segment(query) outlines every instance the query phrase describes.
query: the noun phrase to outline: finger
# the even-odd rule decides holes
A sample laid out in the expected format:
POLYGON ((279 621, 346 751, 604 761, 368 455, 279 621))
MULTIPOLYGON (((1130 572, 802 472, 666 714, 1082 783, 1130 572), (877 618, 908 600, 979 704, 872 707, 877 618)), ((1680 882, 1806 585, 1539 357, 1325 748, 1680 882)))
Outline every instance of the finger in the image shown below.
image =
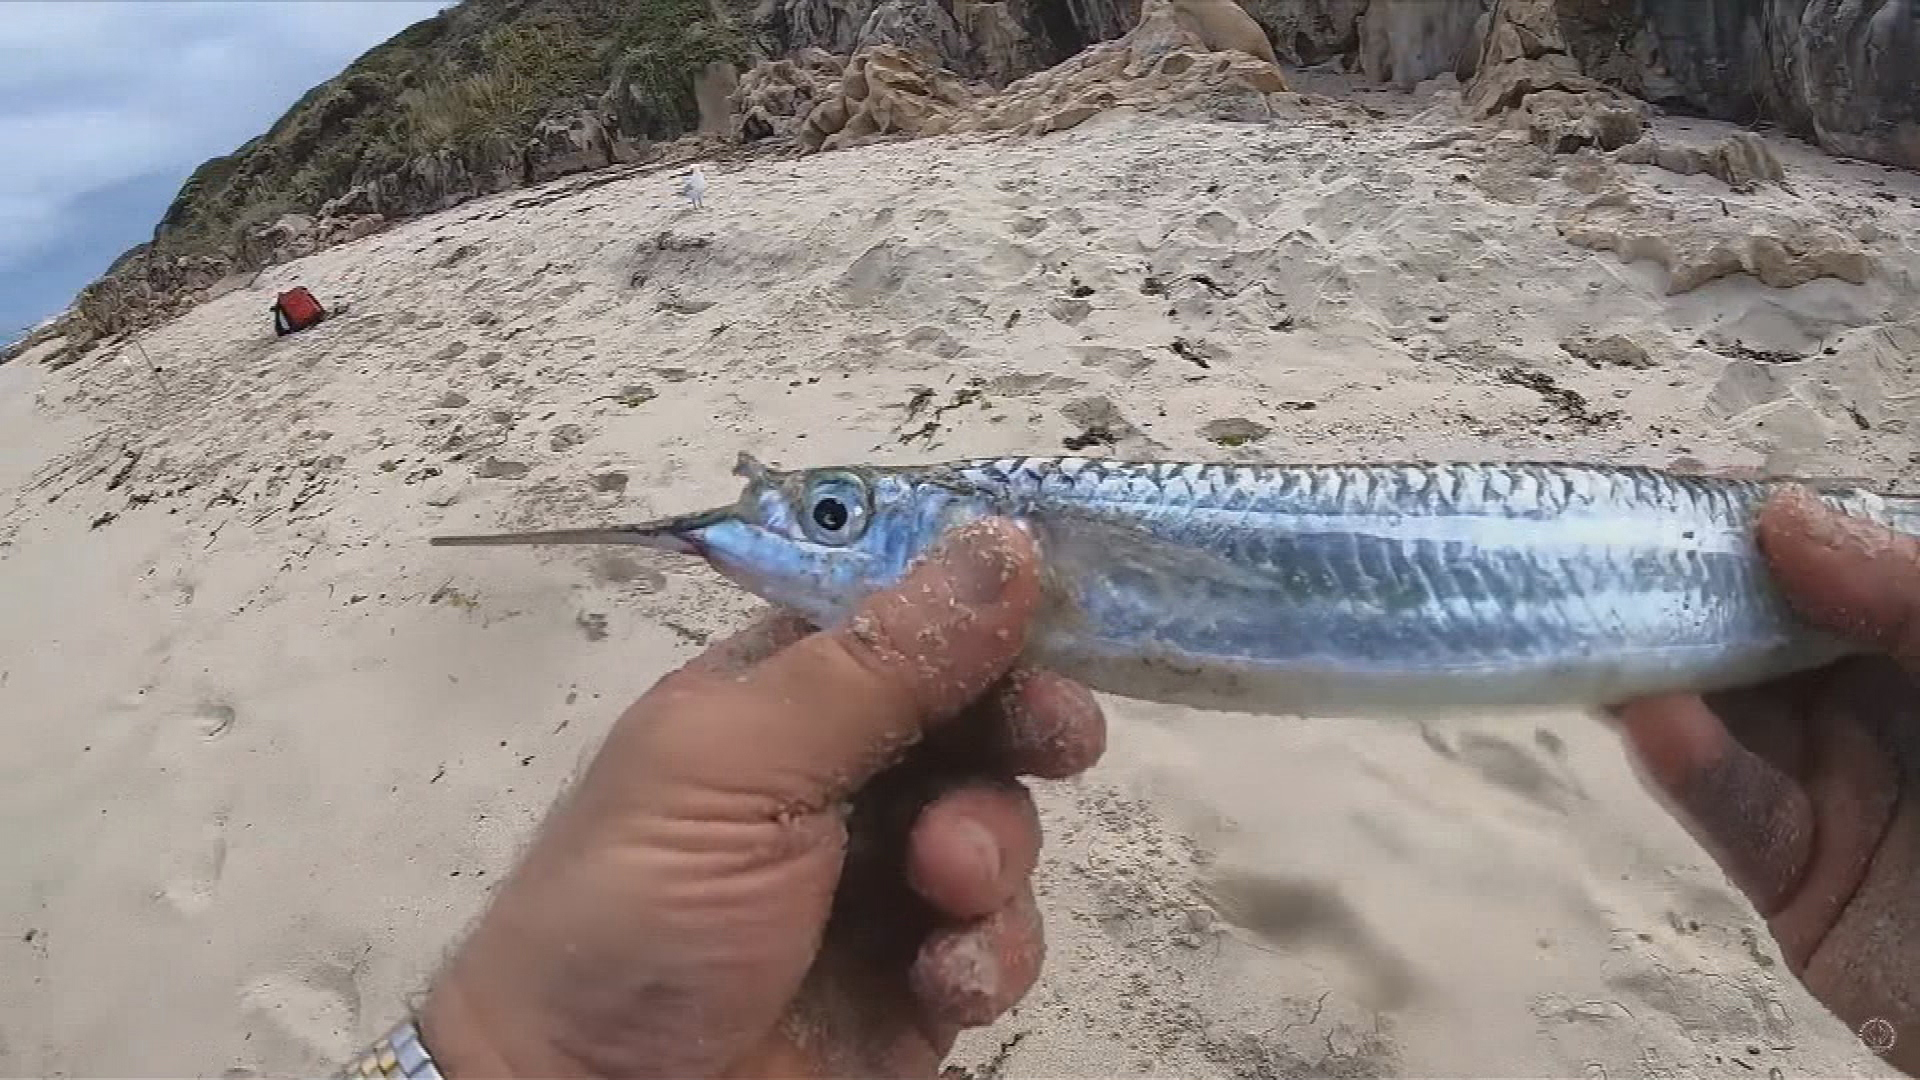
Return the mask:
POLYGON ((1831 669, 1831 678, 1802 705, 1803 728, 1808 742, 1803 783, 1818 829, 1817 842, 1795 904, 1770 922, 1788 965, 1799 971, 1845 911, 1850 911, 1861 886, 1877 859, 1887 852, 1888 823, 1894 818, 1902 791, 1900 742, 1920 731, 1920 702, 1914 702, 1913 683, 1890 658, 1875 656, 1849 659, 1831 669))
POLYGON ((740 673, 815 631, 813 625, 794 613, 776 609, 764 614, 744 629, 714 644, 685 664, 681 670, 686 673, 704 675, 730 675, 740 673))
POLYGON ((914 890, 940 914, 949 919, 979 918, 1004 906, 1024 887, 1036 864, 1041 841, 1039 818, 1030 794, 1015 781, 978 781, 945 793, 922 810, 914 824, 907 846, 907 877, 914 890))
POLYGON ((1620 726, 1649 786, 1674 804, 1682 821, 1763 916, 1775 915, 1792 897, 1809 864, 1815 840, 1811 802, 1805 792, 1780 770, 1732 738, 1721 721, 1698 696, 1672 696, 1632 703, 1618 711, 1620 726))
POLYGON ((1036 982, 1044 960, 1045 944, 1039 912, 1031 890, 1024 888, 1008 904, 985 918, 936 930, 920 948, 910 975, 913 992, 935 1023, 967 1027, 987 1025, 1019 1001, 1036 982))
POLYGON ((1849 639, 1894 655, 1911 669, 1920 668, 1920 540, 1831 509, 1809 490, 1791 487, 1770 497, 1759 518, 1759 542, 1778 580, 1795 606, 1811 621, 1849 639))
POLYGON ((998 763, 1014 774, 1057 780, 1076 775, 1092 767, 1103 754, 1106 743, 1106 721, 1096 698, 1085 686, 1050 671, 1017 668, 998 688, 989 710, 986 739, 998 763))
POLYGON ((977 522, 959 528, 898 585, 867 598, 846 624, 807 637, 763 661, 740 681, 761 704, 738 714, 732 734, 750 750, 742 767, 756 764, 811 786, 829 799, 842 797, 899 757, 927 727, 959 712, 1005 673, 1019 653, 1040 592, 1033 545, 1023 530, 1008 522, 977 522))

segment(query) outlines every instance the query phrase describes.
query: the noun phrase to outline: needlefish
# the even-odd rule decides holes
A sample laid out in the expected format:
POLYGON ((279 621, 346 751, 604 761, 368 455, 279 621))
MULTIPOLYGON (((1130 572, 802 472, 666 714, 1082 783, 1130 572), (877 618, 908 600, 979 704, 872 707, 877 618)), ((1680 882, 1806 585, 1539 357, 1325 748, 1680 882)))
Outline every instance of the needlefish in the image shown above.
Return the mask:
MULTIPOLYGON (((1845 655, 1850 646, 1800 621, 1771 581, 1752 532, 1757 511, 1775 483, 1620 466, 1532 463, 1266 465, 1128 462, 1078 457, 1012 457, 907 467, 842 466, 781 472, 743 453, 734 471, 746 484, 734 505, 642 524, 436 539, 433 544, 627 544, 700 557, 736 585, 825 626, 847 618, 863 595, 901 580, 913 561, 951 527, 988 516, 1007 517, 1029 529, 1042 555, 1042 600, 1023 659, 1112 694, 1192 707, 1272 714, 1350 715, 1437 707, 1604 706, 1655 693, 1722 689, 1817 666, 1845 655)), ((1920 535, 1920 499, 1831 485, 1818 492, 1831 507, 1920 535)))

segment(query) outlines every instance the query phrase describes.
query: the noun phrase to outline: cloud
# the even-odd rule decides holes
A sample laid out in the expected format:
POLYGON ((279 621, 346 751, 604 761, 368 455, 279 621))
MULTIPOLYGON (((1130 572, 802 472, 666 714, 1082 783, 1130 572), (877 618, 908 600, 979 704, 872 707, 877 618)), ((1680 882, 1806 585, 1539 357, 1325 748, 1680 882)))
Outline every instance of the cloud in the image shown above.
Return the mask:
POLYGON ((123 250, 150 237, 153 226, 191 169, 261 133, 307 90, 337 73, 363 51, 448 5, 445 0, 367 0, 363 2, 213 2, 39 3, 0 3, 0 188, 0 342, 56 310, 123 250))

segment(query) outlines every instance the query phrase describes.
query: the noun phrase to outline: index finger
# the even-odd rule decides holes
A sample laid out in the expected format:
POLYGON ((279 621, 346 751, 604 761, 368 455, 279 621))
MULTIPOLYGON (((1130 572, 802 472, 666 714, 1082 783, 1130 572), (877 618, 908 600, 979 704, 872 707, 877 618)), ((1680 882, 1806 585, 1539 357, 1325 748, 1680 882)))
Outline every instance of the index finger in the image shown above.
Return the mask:
POLYGON ((1040 595, 1036 551, 1027 533, 1007 521, 972 522, 954 531, 898 585, 868 597, 846 623, 799 640, 742 675, 739 689, 763 703, 742 735, 752 758, 773 774, 765 778, 796 800, 839 799, 894 761, 930 726, 957 714, 1007 672, 1020 653, 1040 595))
POLYGON ((1795 607, 1812 622, 1843 637, 1891 654, 1910 670, 1920 670, 1920 539, 1832 509, 1804 488, 1790 488, 1771 496, 1759 516, 1759 541, 1776 577, 1795 607))

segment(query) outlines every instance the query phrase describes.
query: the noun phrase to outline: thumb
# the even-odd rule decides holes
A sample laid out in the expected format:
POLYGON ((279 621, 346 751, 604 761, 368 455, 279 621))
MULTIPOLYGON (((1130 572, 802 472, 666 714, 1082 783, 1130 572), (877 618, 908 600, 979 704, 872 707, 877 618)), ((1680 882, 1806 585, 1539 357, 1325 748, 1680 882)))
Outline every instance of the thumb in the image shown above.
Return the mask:
POLYGON ((776 787, 806 801, 843 798, 900 757, 930 726, 957 714, 1005 674, 1021 652, 1040 591, 1035 547, 1025 532, 1008 521, 972 522, 956 530, 897 585, 868 597, 851 618, 837 627, 805 638, 761 662, 742 677, 739 688, 764 703, 751 713, 765 719, 740 733, 746 754, 776 787))
POLYGON ((1855 642, 1889 653, 1911 670, 1920 670, 1920 539, 1835 511, 1805 488, 1790 488, 1771 497, 1759 518, 1758 539, 1777 580, 1797 609, 1813 623, 1855 642))
MULTIPOLYGON (((1812 859, 1815 834, 1814 808, 1807 794, 1781 769, 1736 739, 1710 705, 1697 696, 1679 695, 1627 703, 1615 717, 1642 782, 1662 799, 1764 917, 1774 917, 1790 900, 1812 859)), ((1786 695, 1785 688, 1772 688, 1773 696, 1786 695)))

